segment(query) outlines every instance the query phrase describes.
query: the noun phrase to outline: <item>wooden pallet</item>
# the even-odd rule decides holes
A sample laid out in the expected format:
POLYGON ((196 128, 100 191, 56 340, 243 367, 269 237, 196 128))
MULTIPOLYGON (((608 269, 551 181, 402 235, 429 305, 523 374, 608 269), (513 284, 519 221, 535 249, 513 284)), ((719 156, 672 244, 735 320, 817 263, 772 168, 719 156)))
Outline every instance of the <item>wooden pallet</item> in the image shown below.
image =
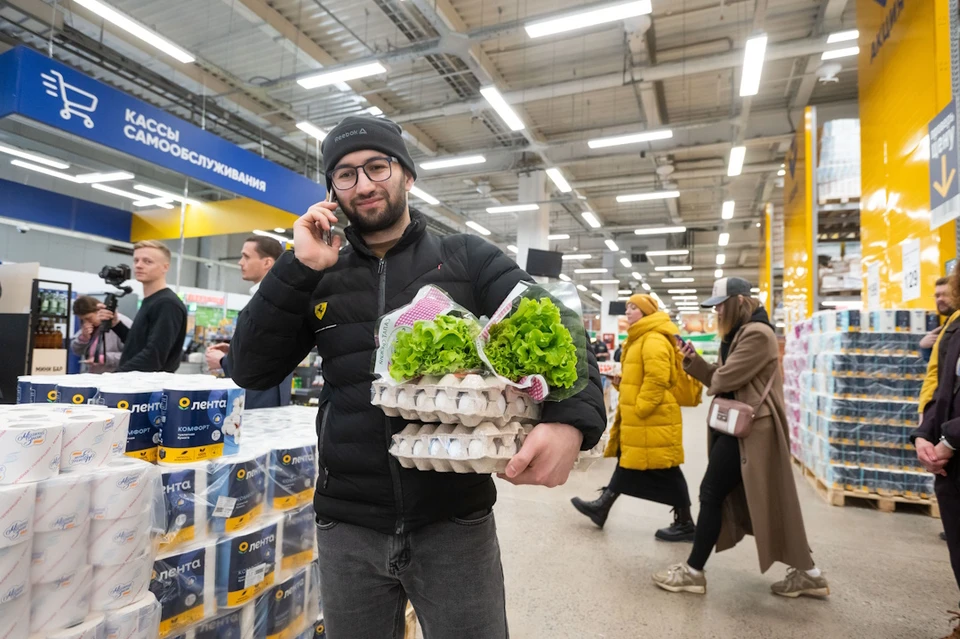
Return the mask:
POLYGON ((864 505, 875 508, 880 511, 890 513, 898 511, 904 512, 908 511, 917 512, 936 518, 940 518, 939 505, 935 499, 912 499, 904 497, 855 492, 839 489, 828 485, 797 459, 793 458, 794 463, 809 483, 824 500, 831 505, 841 507, 846 506, 848 501, 853 505, 864 505))

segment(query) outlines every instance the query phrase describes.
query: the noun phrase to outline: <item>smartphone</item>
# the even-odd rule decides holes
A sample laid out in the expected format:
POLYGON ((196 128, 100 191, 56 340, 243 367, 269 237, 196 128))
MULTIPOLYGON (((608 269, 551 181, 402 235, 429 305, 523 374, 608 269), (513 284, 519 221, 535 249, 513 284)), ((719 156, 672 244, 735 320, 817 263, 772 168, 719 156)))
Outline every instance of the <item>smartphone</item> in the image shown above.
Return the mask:
MULTIPOLYGON (((326 230, 322 231, 322 241, 328 245, 332 245, 333 235, 334 235, 333 230, 334 228, 332 224, 329 231, 326 230)), ((327 193, 326 202, 332 202, 339 203, 334 192, 331 188, 327 193)))
POLYGON ((684 340, 678 333, 675 337, 681 347, 685 346, 688 344, 686 340, 684 340))

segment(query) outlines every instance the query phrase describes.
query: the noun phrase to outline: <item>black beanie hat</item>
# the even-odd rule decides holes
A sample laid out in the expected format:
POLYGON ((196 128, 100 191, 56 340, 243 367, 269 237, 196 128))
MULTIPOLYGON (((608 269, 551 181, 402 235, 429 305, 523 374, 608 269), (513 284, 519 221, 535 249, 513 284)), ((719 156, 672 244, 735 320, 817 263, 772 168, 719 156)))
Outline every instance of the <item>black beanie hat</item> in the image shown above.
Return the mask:
POLYGON ((331 189, 332 183, 329 174, 343 157, 351 153, 362 150, 376 150, 398 159, 400 164, 416 179, 417 171, 401 135, 402 131, 401 127, 391 120, 370 116, 347 116, 329 132, 321 144, 321 149, 327 188, 331 189))

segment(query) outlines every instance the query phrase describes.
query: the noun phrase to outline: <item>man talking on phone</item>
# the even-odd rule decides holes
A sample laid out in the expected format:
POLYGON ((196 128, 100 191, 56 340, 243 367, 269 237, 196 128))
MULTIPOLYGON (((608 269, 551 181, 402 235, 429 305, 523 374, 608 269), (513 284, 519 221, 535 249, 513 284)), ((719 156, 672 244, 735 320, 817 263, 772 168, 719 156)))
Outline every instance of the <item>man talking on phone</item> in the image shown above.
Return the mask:
MULTIPOLYGON (((426 472, 402 468, 388 452, 391 436, 405 427, 404 419, 386 417, 370 400, 377 318, 410 302, 422 286, 435 283, 476 316, 491 316, 517 282, 533 280, 495 246, 476 236, 459 234, 441 237, 427 231, 424 217, 408 207, 408 194, 418 174, 396 124, 383 118, 350 116, 330 131, 321 146, 326 180, 337 201, 314 204, 294 225, 294 250, 285 252, 266 276, 256 294, 240 316, 232 344, 233 378, 243 388, 266 389, 279 383, 315 345, 321 355, 324 384, 317 421, 320 474, 315 497, 321 592, 327 633, 333 639, 378 639, 403 636, 405 604, 411 600, 427 638, 490 639, 507 637, 503 574, 493 512, 497 491, 490 475, 426 472), (325 242, 337 219, 338 203, 349 223, 343 248, 339 234, 325 242)), ((516 484, 556 486, 564 483, 579 452, 595 446, 605 427, 605 413, 595 358, 590 354, 590 384, 570 400, 544 403, 541 420, 507 468, 504 479, 516 484)))

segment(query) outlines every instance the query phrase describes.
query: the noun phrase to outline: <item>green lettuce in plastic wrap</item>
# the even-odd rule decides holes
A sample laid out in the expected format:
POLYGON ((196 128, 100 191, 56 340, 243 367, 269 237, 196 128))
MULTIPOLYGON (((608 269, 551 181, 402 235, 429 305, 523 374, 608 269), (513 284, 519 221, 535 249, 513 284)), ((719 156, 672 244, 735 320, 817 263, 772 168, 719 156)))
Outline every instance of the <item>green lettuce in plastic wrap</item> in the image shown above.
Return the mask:
POLYGON ((417 320, 411 329, 404 329, 397 332, 390 364, 390 376, 399 382, 425 375, 441 376, 449 373, 482 368, 483 365, 477 352, 475 340, 480 331, 480 325, 471 318, 463 318, 452 315, 439 315, 433 320, 417 320))

